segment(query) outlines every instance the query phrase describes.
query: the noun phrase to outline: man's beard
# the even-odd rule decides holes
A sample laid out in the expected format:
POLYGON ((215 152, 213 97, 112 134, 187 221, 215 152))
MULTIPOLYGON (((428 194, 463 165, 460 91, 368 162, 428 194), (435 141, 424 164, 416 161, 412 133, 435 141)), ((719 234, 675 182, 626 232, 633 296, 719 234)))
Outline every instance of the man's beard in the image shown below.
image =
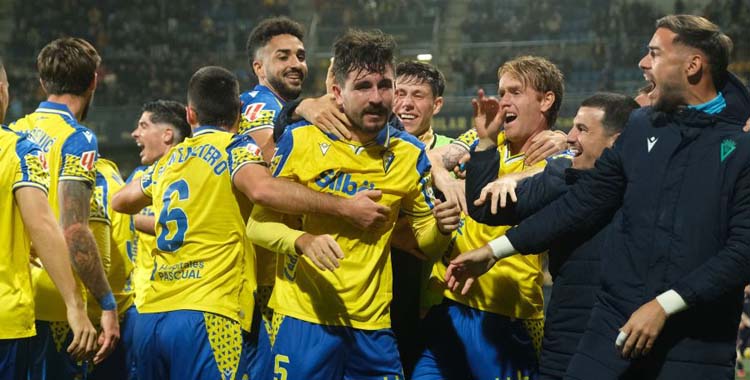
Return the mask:
MULTIPOLYGON (((271 86, 279 95, 286 100, 293 100, 298 98, 301 92, 301 86, 298 88, 293 88, 288 85, 283 81, 283 77, 268 76, 268 81, 271 86)), ((302 83, 304 80, 304 74, 300 71, 296 71, 299 73, 302 83)))
POLYGON ((390 114, 389 109, 383 105, 376 105, 374 106, 370 105, 361 111, 354 117, 356 115, 351 115, 345 112, 350 121, 352 121, 352 126, 357 129, 363 132, 368 133, 374 133, 378 132, 384 128, 388 122, 390 114), (378 114, 383 116, 384 120, 381 125, 371 126, 364 126, 364 118, 365 114, 378 114))
POLYGON ((678 83, 672 82, 664 82, 658 90, 658 96, 653 105, 653 110, 666 113, 673 113, 681 106, 685 105, 686 102, 683 88, 678 83))

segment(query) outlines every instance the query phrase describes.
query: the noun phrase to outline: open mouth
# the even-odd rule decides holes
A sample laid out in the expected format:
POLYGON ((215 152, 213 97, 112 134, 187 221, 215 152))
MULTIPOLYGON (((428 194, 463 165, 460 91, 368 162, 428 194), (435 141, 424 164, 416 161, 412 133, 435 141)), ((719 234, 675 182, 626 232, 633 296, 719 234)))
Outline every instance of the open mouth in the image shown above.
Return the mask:
POLYGON ((577 157, 581 155, 582 151, 577 147, 574 147, 572 146, 568 148, 568 151, 575 157, 577 157))
POLYGON ((505 116, 505 123, 510 123, 517 119, 517 114, 511 112, 507 112, 505 116))
POLYGON ((398 115, 401 120, 415 120, 417 116, 412 114, 400 114, 398 115))

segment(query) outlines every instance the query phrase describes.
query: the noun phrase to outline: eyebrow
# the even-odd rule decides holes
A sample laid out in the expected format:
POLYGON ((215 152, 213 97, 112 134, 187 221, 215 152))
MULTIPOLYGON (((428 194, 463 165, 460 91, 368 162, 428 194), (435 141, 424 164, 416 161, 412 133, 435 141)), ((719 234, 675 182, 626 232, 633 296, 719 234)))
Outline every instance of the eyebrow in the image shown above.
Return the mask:
MULTIPOLYGON (((292 49, 277 49, 274 53, 292 54, 292 49)), ((299 49, 297 50, 298 54, 300 52, 304 53, 306 51, 303 49, 299 49)))

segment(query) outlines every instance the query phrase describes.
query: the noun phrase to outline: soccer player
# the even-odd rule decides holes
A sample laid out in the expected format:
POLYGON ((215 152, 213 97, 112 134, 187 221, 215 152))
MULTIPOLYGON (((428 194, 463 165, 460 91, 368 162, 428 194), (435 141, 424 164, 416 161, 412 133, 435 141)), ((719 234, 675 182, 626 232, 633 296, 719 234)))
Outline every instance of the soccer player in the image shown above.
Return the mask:
POLYGON ((142 192, 128 191, 132 184, 117 193, 112 203, 116 211, 136 212, 152 202, 158 215, 155 229, 157 246, 152 252, 154 264, 150 281, 139 300, 134 342, 137 360, 137 376, 141 379, 242 378, 246 368, 243 361, 240 326, 240 290, 243 285, 244 265, 254 266, 254 259, 246 260, 244 229, 247 202, 240 199, 237 182, 242 168, 249 164, 264 164, 259 150, 250 137, 228 133, 238 124, 240 105, 237 79, 225 69, 217 67, 204 67, 193 74, 188 87, 187 119, 193 129, 193 135, 171 149, 149 169, 140 182, 142 192))
MULTIPOLYGON (((271 305, 276 313, 273 326, 277 333, 273 344, 274 372, 282 378, 299 379, 394 379, 403 377, 395 340, 390 328, 391 266, 388 244, 396 217, 393 213, 383 228, 360 231, 329 216, 309 213, 303 216, 303 231, 292 230, 277 222, 281 216, 268 208, 255 206, 247 233, 255 243, 280 254, 271 305)), ((300 183, 319 192, 350 197, 368 189, 379 189, 385 194, 379 202, 394 210, 400 209, 411 218, 420 246, 426 253, 439 254, 450 241, 449 232, 457 226, 458 211, 455 205, 443 204, 434 208, 438 223, 430 211, 434 203, 429 181, 429 164, 422 144, 413 137, 385 125, 391 113, 394 92, 393 51, 395 43, 391 37, 378 32, 349 31, 335 43, 333 70, 335 77, 334 96, 351 123, 352 141, 343 141, 304 120, 289 127, 280 140, 272 164, 274 175, 300 183)))
POLYGON ((670 379, 733 378, 737 328, 741 311, 743 289, 750 275, 750 256, 746 253, 750 240, 747 225, 750 215, 750 136, 741 130, 750 110, 750 95, 743 83, 727 71, 731 41, 714 23, 693 15, 672 15, 659 19, 647 53, 639 63, 645 77, 655 84, 651 93, 652 107, 634 111, 613 149, 606 149, 592 170, 578 180, 567 193, 493 242, 489 264, 514 252, 534 252, 567 235, 580 233, 591 224, 606 225, 609 215, 618 210, 611 222, 607 250, 602 257, 602 287, 576 354, 572 359, 565 377, 581 379, 651 378, 670 379))
MULTIPOLYGON (((449 334, 425 334, 426 348, 417 362, 412 379, 452 379, 463 378, 482 379, 504 378, 519 373, 523 376, 535 376, 537 369, 537 353, 540 348, 543 331, 542 255, 532 255, 494 268, 481 283, 464 296, 445 289, 444 277, 447 261, 436 262, 431 279, 431 289, 441 292, 446 299, 443 303, 432 307, 425 319, 426 331, 454 331, 449 334), (497 327, 486 330, 487 323, 497 327)), ((535 142, 534 137, 541 134, 560 135, 549 130, 556 120, 563 96, 563 77, 558 68, 546 59, 539 57, 524 56, 504 63, 498 70, 498 92, 500 99, 485 98, 482 93, 474 103, 476 109, 489 111, 477 113, 474 123, 479 125, 504 123, 504 128, 493 145, 499 153, 498 175, 527 171, 525 153, 535 142)), ((450 259, 479 247, 503 233, 509 227, 484 225, 465 215, 455 237, 450 259)), ((453 151, 458 151, 457 159, 473 146, 481 146, 487 142, 477 139, 476 130, 470 130, 448 146, 448 160, 452 159, 453 151)), ((541 167, 546 163, 543 159, 534 166, 541 167)))
MULTIPOLYGON (((611 147, 624 128, 630 114, 639 105, 632 99, 624 95, 609 93, 597 93, 583 101, 573 121, 573 126, 568 134, 569 152, 574 155, 572 161, 569 155, 563 155, 550 161, 543 172, 535 175, 530 171, 497 177, 499 157, 493 143, 499 130, 485 132, 480 126, 477 130, 488 142, 485 150, 475 149, 467 166, 467 200, 470 216, 478 222, 493 225, 514 225, 566 192, 569 185, 565 180, 573 178, 582 171, 593 168, 595 161, 606 147, 611 147)), ((552 243, 549 252, 549 267, 553 280, 552 295, 548 302, 545 323, 545 329, 540 362, 540 379, 562 379, 583 334, 600 285, 600 253, 605 249, 606 229, 597 233, 598 227, 591 233, 568 237, 552 243)), ((457 257, 453 262, 460 263, 473 259, 474 253, 467 253, 457 257)), ((489 246, 482 246, 482 250, 489 250, 489 246)))
MULTIPOLYGON (((47 201, 49 178, 44 154, 38 146, 25 137, 2 126, 0 130, 0 183, 0 211, 1 241, 4 248, 2 263, 0 267, 0 292, 3 302, 0 308, 0 378, 6 380, 24 380, 28 378, 32 359, 29 354, 32 337, 36 334, 33 289, 29 266, 31 243, 50 277, 63 298, 66 310, 66 319, 72 333, 72 339, 65 351, 78 361, 89 357, 96 352, 96 331, 86 315, 85 306, 71 269, 64 236, 47 201)), ((4 66, 0 61, 0 123, 4 118, 9 99, 8 92, 9 85, 4 66)))
MULTIPOLYGON (((41 103, 35 111, 9 126, 13 130, 26 133, 46 154, 50 172, 49 204, 59 219, 70 251, 71 261, 77 275, 102 308, 101 323, 102 333, 99 339, 100 349, 94 359, 95 364, 100 362, 113 350, 119 338, 119 327, 116 301, 107 280, 93 235, 89 228, 89 210, 96 173, 97 141, 93 132, 79 123, 86 118, 97 83, 96 72, 101 59, 94 47, 84 40, 76 38, 61 38, 51 42, 42 49, 37 58, 37 65, 41 84, 47 96, 47 101, 41 103)), ((36 312, 39 345, 35 347, 44 358, 38 356, 34 371, 40 375, 44 373, 53 374, 58 378, 75 375, 66 366, 65 355, 61 348, 68 330, 64 305, 45 270, 35 268, 36 300, 36 312)))

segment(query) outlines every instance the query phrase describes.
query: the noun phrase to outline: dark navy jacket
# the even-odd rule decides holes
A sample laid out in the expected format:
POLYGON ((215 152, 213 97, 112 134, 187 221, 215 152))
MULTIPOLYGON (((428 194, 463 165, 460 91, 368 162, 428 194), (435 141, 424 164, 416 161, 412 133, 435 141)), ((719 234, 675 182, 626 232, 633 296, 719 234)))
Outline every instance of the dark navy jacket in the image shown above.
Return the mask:
MULTIPOLYGON (((741 126, 750 114, 750 96, 744 86, 733 77, 722 90, 727 103, 726 109, 717 115, 709 115, 686 107, 670 114, 655 112, 650 108, 633 111, 624 131, 611 149, 606 149, 592 170, 583 173, 567 193, 508 232, 507 236, 518 252, 529 253, 545 250, 551 243, 595 224, 606 225, 613 210, 621 209, 612 220, 602 257, 602 289, 598 300, 615 314, 626 317, 664 291, 674 289, 691 307, 670 318, 656 344, 665 350, 664 360, 729 368, 734 358, 734 345, 742 302, 742 287, 750 278, 750 134, 741 131, 741 126)), ((617 332, 612 327, 610 337, 613 343, 617 332)))
MULTIPOLYGON (((552 296, 548 301, 544 336, 540 364, 540 374, 547 377, 562 378, 583 334, 600 285, 600 251, 604 244, 607 229, 594 228, 590 231, 579 233, 551 243, 549 250, 549 268, 553 278, 552 296)), ((479 222, 491 225, 515 225, 564 194, 577 178, 579 171, 570 168, 572 161, 566 157, 549 160, 543 172, 520 182, 516 188, 517 202, 510 202, 496 214, 491 214, 489 202, 482 206, 474 206, 472 202, 480 196, 482 188, 497 178, 499 159, 498 151, 471 152, 471 159, 467 164, 466 195, 470 216, 479 222)))

